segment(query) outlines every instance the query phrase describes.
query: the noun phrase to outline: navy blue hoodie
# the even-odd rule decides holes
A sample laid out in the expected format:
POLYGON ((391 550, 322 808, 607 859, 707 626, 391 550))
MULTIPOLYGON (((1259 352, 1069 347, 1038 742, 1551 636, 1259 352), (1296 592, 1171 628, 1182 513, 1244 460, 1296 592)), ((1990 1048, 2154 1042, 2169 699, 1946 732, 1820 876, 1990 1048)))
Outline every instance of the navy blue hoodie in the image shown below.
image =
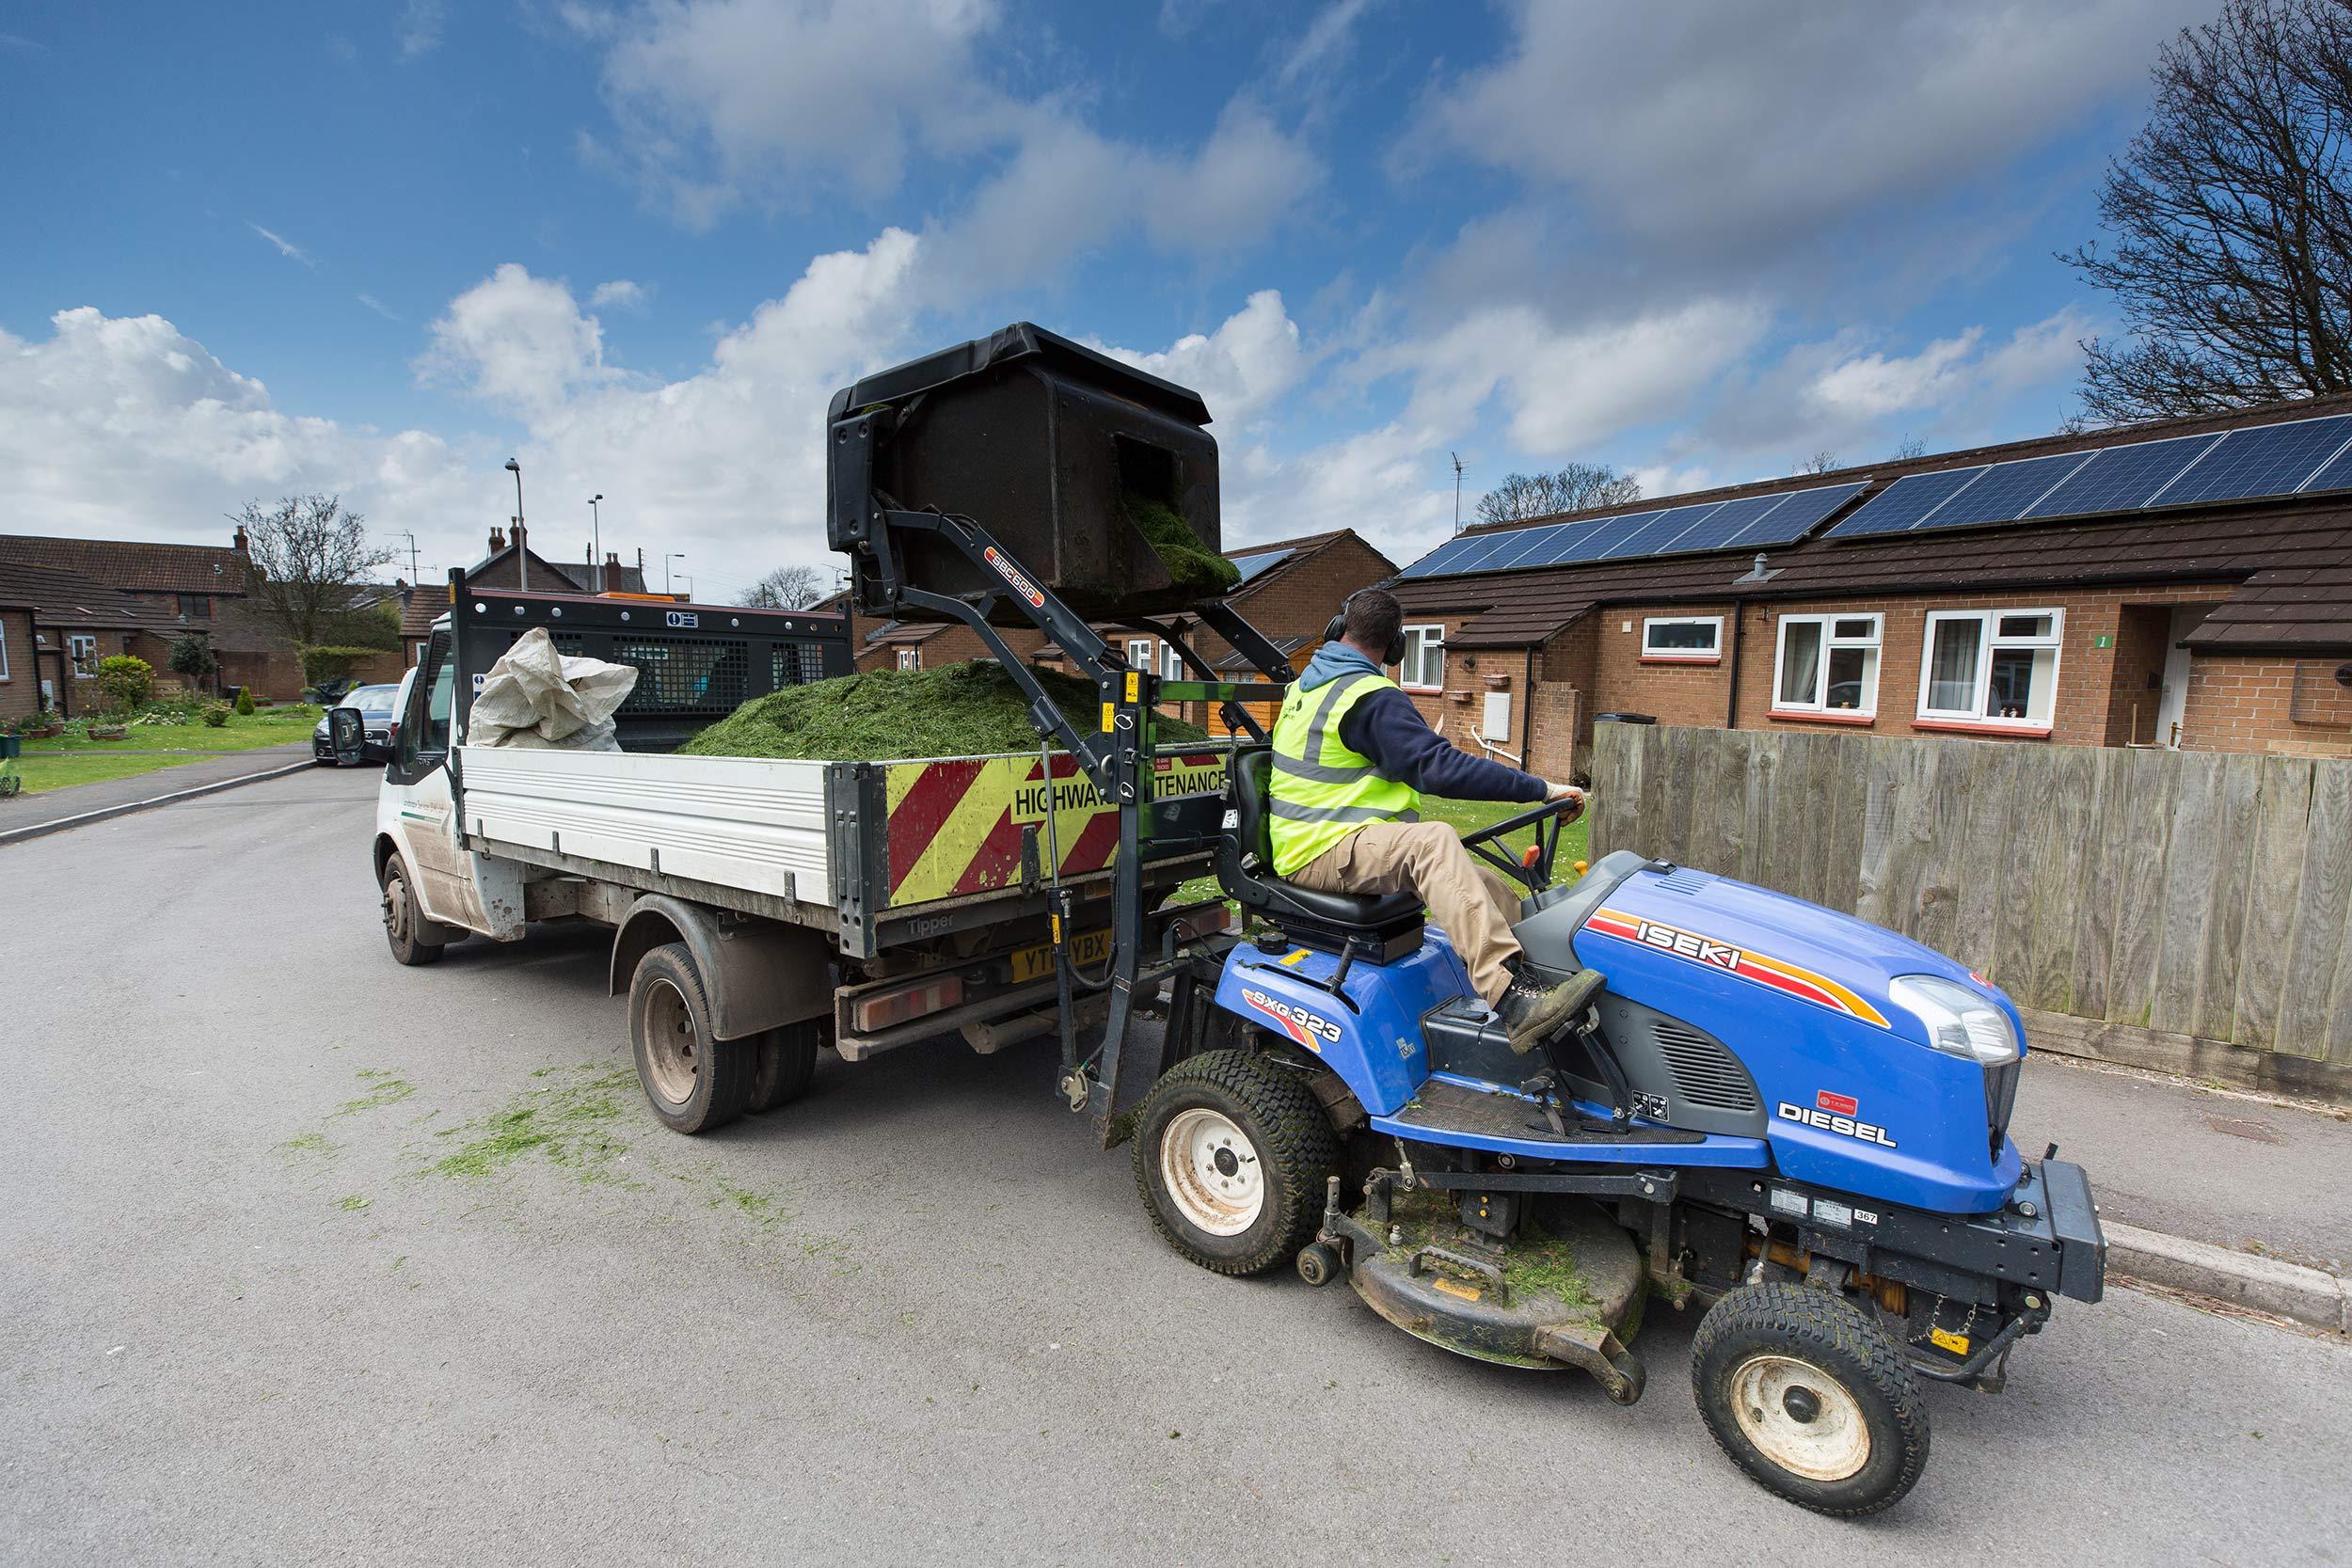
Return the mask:
MULTIPOLYGON (((1454 747, 1428 726, 1404 692, 1391 687, 1359 699, 1342 720, 1339 737, 1351 749, 1372 760, 1378 774, 1431 796, 1465 800, 1539 801, 1549 793, 1544 780, 1454 747)), ((1382 673, 1372 658, 1342 641, 1325 642, 1299 678, 1300 689, 1310 691, 1347 673, 1382 673)))

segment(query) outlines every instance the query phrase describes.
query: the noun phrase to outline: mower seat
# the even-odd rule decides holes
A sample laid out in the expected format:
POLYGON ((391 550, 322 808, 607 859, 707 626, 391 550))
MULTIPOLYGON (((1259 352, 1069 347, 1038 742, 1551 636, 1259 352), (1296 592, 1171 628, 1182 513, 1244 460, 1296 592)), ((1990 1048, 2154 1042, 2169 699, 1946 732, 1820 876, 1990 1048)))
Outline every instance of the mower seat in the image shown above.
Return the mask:
POLYGON ((1228 799, 1233 812, 1233 826, 1223 834, 1218 850, 1218 876, 1228 895, 1267 919, 1299 945, 1339 954, 1352 947, 1360 957, 1380 962, 1391 962, 1420 949, 1423 921, 1423 902, 1416 893, 1367 895, 1312 891, 1274 877, 1268 809, 1272 757, 1267 746, 1237 746, 1229 764, 1228 799))

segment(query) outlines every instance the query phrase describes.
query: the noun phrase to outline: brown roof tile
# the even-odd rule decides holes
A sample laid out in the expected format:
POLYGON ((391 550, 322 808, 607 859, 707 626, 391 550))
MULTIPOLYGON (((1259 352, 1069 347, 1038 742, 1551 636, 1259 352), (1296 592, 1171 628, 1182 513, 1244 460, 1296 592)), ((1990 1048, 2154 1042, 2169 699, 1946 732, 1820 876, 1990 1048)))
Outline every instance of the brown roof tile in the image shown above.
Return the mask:
POLYGON ((0 534, 0 558, 72 572, 108 587, 123 590, 220 594, 245 593, 246 557, 227 546, 0 534))
POLYGON ((183 626, 176 614, 72 571, 10 558, 6 547, 16 541, 0 537, 0 602, 32 607, 36 626, 67 630, 85 628, 140 629, 177 633, 183 626))

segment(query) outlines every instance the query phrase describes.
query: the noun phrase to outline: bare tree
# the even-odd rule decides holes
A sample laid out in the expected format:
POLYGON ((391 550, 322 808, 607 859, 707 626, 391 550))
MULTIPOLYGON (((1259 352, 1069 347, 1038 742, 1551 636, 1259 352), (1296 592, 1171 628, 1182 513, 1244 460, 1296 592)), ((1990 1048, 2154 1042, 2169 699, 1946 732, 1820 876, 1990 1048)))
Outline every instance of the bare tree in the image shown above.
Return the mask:
POLYGON ((2352 0, 2228 0, 2217 22, 2182 32, 2158 54, 2152 117, 2108 172, 2100 196, 2100 225, 2114 238, 2111 250, 2090 244, 2059 258, 2115 298, 2133 334, 2126 341, 2090 341, 2082 396, 2090 421, 2109 423, 2209 412, 2352 388, 2352 0))
POLYGON ((1800 462, 1792 472, 1798 475, 1820 475, 1836 471, 1842 467, 1836 452, 1825 449, 1817 451, 1808 458, 1800 462))
POLYGON ((252 596, 257 608, 298 646, 321 642, 323 633, 350 605, 353 588, 376 568, 392 561, 397 553, 369 541, 362 514, 342 510, 339 496, 312 495, 284 498, 272 508, 253 500, 231 517, 247 534, 252 596))
POLYGON ((1889 461, 1903 462, 1915 460, 1926 455, 1927 449, 1925 441, 1915 435, 1906 434, 1890 454, 1889 461))
POLYGON ((818 603, 824 595, 823 577, 818 568, 808 565, 795 565, 776 568, 768 572, 740 595, 738 602, 745 607, 782 610, 802 610, 818 603))
POLYGON ((1478 500, 1476 514, 1481 522, 1501 522, 1594 509, 1640 499, 1642 492, 1638 480, 1609 466, 1575 462, 1552 471, 1533 474, 1510 473, 1478 500))

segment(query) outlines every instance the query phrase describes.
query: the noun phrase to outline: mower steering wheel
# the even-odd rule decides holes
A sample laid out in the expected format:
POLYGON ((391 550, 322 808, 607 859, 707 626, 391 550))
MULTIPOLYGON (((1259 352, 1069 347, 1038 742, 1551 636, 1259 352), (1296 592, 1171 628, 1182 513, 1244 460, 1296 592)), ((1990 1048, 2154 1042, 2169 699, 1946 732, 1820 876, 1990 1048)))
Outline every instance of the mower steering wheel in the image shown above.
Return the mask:
POLYGON ((1548 800, 1461 837, 1465 847, 1535 894, 1550 886, 1560 832, 1565 826, 1582 816, 1587 798, 1580 794, 1579 798, 1548 800), (1533 859, 1516 859, 1498 852, 1493 843, 1511 833, 1532 826, 1537 829, 1533 859))

